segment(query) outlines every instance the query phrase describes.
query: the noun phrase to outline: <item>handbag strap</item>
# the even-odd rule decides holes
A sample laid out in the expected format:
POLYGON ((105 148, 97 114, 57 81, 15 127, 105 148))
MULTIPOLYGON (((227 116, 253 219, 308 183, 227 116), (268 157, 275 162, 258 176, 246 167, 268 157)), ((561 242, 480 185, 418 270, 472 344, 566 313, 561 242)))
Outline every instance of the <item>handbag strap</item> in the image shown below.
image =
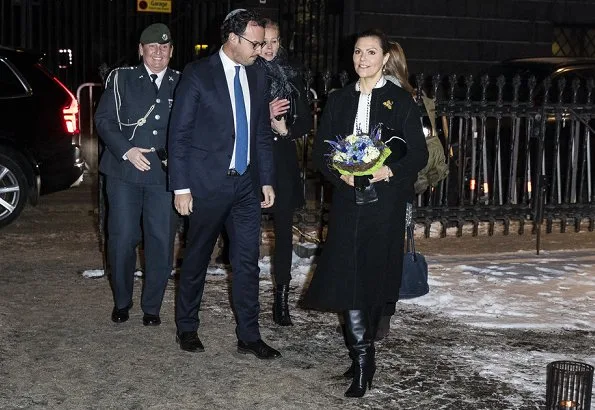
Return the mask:
POLYGON ((414 233, 414 229, 415 227, 412 216, 412 204, 407 202, 406 215, 406 246, 407 252, 412 254, 415 262, 417 258, 415 250, 414 233))
POLYGON ((407 201, 406 207, 405 226, 407 227, 413 224, 412 214, 413 210, 413 206, 412 203, 408 202, 407 201))

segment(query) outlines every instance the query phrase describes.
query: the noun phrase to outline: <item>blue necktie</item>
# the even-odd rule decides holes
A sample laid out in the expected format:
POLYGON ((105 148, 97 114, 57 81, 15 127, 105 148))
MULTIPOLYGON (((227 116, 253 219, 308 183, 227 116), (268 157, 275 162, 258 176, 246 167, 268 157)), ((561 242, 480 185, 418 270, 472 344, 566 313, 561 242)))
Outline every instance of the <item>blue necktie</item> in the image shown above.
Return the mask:
POLYGON ((240 66, 235 66, 236 72, 234 79, 234 90, 236 114, 236 134, 235 169, 240 174, 244 174, 247 168, 248 133, 248 127, 245 103, 240 78, 240 66))

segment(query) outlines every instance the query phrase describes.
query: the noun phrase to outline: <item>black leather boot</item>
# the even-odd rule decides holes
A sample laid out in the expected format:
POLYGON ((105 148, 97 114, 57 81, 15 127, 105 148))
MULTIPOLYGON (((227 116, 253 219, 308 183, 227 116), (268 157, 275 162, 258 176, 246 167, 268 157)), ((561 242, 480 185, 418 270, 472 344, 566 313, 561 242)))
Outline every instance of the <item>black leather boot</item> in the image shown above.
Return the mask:
MULTIPOLYGON (((370 311, 371 333, 375 335, 375 340, 382 340, 378 338, 378 337, 382 323, 382 321, 385 316, 382 316, 383 308, 379 306, 377 307, 373 307, 370 311)), ((346 378, 353 378, 354 373, 355 369, 355 362, 352 361, 350 367, 342 374, 346 378)), ((390 320, 391 316, 387 316, 390 320)))
POLYGON ((352 382, 345 394, 346 397, 362 397, 368 388, 371 388, 373 378, 376 368, 375 363, 374 330, 371 319, 371 315, 369 310, 350 310, 344 312, 345 326, 345 338, 353 364, 354 369, 352 382))
POLYGON ((277 285, 274 296, 273 313, 273 319, 275 323, 281 326, 292 326, 293 324, 290 316, 288 303, 289 285, 277 285))

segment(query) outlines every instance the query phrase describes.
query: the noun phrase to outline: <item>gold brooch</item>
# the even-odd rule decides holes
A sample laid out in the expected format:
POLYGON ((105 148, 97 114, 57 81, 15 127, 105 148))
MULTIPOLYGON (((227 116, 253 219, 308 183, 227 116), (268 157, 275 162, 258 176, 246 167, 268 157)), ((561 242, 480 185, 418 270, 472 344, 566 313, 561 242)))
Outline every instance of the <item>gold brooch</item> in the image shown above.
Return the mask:
POLYGON ((392 110, 393 102, 392 100, 388 100, 384 102, 383 101, 383 105, 390 110, 392 110))

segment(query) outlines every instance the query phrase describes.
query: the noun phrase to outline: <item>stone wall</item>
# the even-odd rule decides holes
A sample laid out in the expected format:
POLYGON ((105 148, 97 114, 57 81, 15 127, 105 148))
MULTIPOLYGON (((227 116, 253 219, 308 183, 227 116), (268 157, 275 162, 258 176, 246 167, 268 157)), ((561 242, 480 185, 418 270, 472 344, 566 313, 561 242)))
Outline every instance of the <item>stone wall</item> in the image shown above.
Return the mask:
POLYGON ((595 1, 507 0, 472 1, 467 0, 417 1, 369 0, 364 2, 355 2, 352 31, 356 32, 369 27, 379 27, 386 31, 392 39, 399 41, 405 50, 411 72, 469 72, 476 73, 481 72, 494 63, 505 59, 523 57, 552 56, 553 27, 558 24, 595 24, 595 1))

